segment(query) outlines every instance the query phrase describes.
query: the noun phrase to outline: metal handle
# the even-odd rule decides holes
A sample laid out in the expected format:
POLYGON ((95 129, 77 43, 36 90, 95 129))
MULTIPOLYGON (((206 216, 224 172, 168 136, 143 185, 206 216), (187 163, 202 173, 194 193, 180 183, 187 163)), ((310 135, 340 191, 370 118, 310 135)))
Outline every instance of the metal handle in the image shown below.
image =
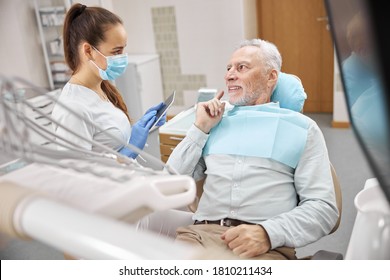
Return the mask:
MULTIPOLYGON (((35 106, 37 107, 35 108, 42 109, 48 106, 53 104, 53 102, 50 102, 39 106, 35 106)), ((33 111, 36 111, 36 109, 33 109, 33 111)))
POLYGON ((169 139, 172 140, 182 141, 184 138, 178 137, 176 137, 170 136, 169 139))
MULTIPOLYGON (((326 16, 322 17, 317 17, 316 20, 320 22, 324 21, 328 22, 328 17, 326 16)), ((326 26, 326 30, 328 30, 329 32, 330 28, 329 23, 327 23, 326 26)))
POLYGON ((322 17, 317 17, 316 21, 317 20, 318 21, 328 21, 328 17, 326 16, 322 17))

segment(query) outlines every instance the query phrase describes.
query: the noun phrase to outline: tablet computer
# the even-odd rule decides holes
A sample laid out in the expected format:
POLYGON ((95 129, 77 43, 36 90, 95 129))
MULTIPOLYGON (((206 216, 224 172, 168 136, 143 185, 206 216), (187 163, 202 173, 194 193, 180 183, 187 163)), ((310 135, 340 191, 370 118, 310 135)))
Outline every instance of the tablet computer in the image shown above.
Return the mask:
POLYGON ((164 101, 164 105, 157 111, 156 115, 156 119, 152 127, 155 126, 164 115, 173 103, 175 98, 175 91, 173 91, 173 93, 164 101))

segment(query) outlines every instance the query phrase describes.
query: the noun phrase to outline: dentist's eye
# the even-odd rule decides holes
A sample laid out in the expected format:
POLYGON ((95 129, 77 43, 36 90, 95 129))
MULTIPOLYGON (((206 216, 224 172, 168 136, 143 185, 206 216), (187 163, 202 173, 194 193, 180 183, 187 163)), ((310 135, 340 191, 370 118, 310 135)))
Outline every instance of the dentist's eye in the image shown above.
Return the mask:
POLYGON ((116 48, 115 48, 111 50, 111 54, 114 55, 119 55, 124 53, 124 48, 120 47, 116 48))

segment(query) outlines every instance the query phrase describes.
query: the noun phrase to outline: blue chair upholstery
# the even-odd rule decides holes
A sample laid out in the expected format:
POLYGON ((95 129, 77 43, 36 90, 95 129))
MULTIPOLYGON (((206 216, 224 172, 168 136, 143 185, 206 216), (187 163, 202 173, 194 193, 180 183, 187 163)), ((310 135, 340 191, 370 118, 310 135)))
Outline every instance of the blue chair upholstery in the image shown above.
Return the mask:
POLYGON ((298 77, 292 74, 280 72, 277 83, 273 92, 271 96, 271 102, 279 102, 281 108, 285 108, 299 112, 301 112, 303 108, 305 100, 308 98, 304 90, 302 83, 298 77))

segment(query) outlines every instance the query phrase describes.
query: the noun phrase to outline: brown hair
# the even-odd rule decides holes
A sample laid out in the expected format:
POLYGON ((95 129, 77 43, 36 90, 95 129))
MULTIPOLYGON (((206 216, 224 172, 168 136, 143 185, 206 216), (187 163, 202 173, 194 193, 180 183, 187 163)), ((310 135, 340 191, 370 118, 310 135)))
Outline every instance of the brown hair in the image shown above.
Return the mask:
MULTIPOLYGON (((66 15, 64 22, 63 32, 65 60, 71 70, 75 73, 77 72, 80 65, 80 59, 78 49, 81 42, 85 41, 94 46, 98 46, 101 42, 105 40, 105 31, 109 29, 110 26, 118 24, 123 24, 122 20, 115 14, 101 7, 87 7, 79 3, 76 3, 71 6, 66 15)), ((127 111, 127 107, 121 95, 116 87, 110 81, 103 80, 101 86, 108 98, 115 106, 124 112, 129 120, 130 122, 130 118, 127 111)))

